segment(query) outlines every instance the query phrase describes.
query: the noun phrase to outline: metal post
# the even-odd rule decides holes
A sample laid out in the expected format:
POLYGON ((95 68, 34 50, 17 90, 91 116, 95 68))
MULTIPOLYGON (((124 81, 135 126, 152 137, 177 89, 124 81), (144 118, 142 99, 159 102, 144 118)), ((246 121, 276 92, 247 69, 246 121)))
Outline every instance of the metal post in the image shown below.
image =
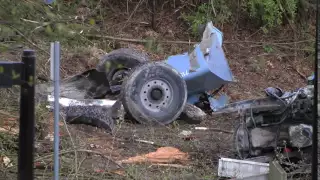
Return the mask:
POLYGON ((60 89, 59 84, 60 80, 60 76, 59 72, 60 68, 60 44, 59 42, 55 42, 54 45, 54 180, 59 180, 59 95, 60 89))
POLYGON ((50 48, 50 80, 53 81, 54 79, 54 47, 55 45, 53 44, 56 44, 52 42, 50 45, 51 45, 50 48))
POLYGON ((34 51, 30 50, 24 50, 22 56, 23 68, 21 76, 24 82, 21 86, 20 103, 20 118, 19 137, 18 170, 18 180, 27 179, 33 180, 33 171, 34 165, 33 161, 34 141, 34 133, 35 129, 34 125, 35 123, 34 119, 35 115, 35 103, 34 99, 35 95, 35 81, 34 83, 35 77, 35 55, 34 51))

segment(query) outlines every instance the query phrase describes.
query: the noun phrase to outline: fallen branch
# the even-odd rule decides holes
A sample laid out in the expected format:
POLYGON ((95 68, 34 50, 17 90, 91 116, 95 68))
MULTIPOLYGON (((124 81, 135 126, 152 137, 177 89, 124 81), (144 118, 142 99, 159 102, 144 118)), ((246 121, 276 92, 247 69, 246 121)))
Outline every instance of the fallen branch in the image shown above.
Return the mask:
POLYGON ((36 24, 40 24, 40 22, 35 21, 27 19, 21 18, 19 19, 26 22, 28 22, 36 24))
POLYGON ((170 167, 179 168, 183 168, 187 169, 192 168, 190 166, 186 166, 177 164, 153 164, 148 167, 157 166, 161 166, 170 167))
POLYGON ((127 25, 127 24, 131 19, 137 10, 140 5, 140 4, 144 2, 144 0, 140 0, 136 6, 135 7, 134 11, 131 13, 129 17, 120 31, 122 31, 127 25))
POLYGON ((298 73, 298 75, 300 75, 304 80, 307 79, 307 76, 305 75, 296 68, 292 66, 292 69, 298 73))
MULTIPOLYGON (((77 165, 78 167, 78 157, 77 159, 78 155, 76 149, 76 147, 73 139, 67 125, 66 120, 67 119, 63 118, 64 127, 65 127, 68 134, 70 138, 71 142, 73 146, 73 149, 75 149, 74 151, 75 159, 74 157, 75 163, 75 176, 78 177, 78 171, 80 167, 78 169, 77 165)), ((60 115, 62 115, 61 113, 60 115)))
MULTIPOLYGON (((298 48, 293 48, 285 46, 282 46, 278 44, 274 43, 275 44, 271 44, 279 48, 285 49, 292 50, 296 52, 297 51, 302 51, 313 52, 314 50, 313 49, 309 49, 303 48, 305 49, 301 48, 302 49, 298 48)), ((296 45, 298 43, 292 42, 296 45)))
POLYGON ((195 127, 195 130, 208 130, 217 132, 221 132, 231 134, 235 133, 233 131, 229 131, 216 128, 212 128, 200 127, 195 127))
POLYGON ((150 145, 155 145, 155 143, 151 141, 142 140, 138 139, 134 140, 141 143, 152 144, 150 145))
MULTIPOLYGON (((99 38, 103 38, 111 40, 115 40, 128 42, 139 43, 146 43, 150 41, 146 40, 138 39, 125 38, 110 36, 94 35, 90 35, 90 34, 88 35, 84 35, 87 37, 99 38)), ((157 41, 158 43, 173 44, 195 44, 199 42, 183 41, 157 41)))
MULTIPOLYGON (((291 42, 273 42, 249 41, 225 41, 222 43, 227 44, 244 43, 261 44, 278 45, 282 45, 296 43, 302 43, 311 42, 315 40, 301 40, 303 41, 291 42)), ((115 40, 128 42, 139 43, 146 43, 150 41, 146 40, 140 39, 124 38, 111 36, 105 35, 104 36, 100 35, 87 34, 86 37, 99 38, 103 38, 111 40, 115 40)), ((170 44, 196 44, 200 42, 186 41, 173 41, 167 40, 169 41, 155 41, 159 43, 170 44)), ((285 47, 281 46, 279 47, 292 49, 294 48, 285 47)))
POLYGON ((21 32, 16 28, 12 26, 9 26, 14 30, 22 37, 28 42, 35 47, 42 51, 48 55, 50 55, 50 53, 49 53, 45 50, 36 45, 36 44, 29 39, 21 32))
MULTIPOLYGON (((98 155, 102 156, 102 157, 107 159, 117 165, 119 168, 124 169, 125 169, 122 165, 113 160, 102 153, 100 152, 84 149, 78 149, 75 151, 80 152, 89 153, 98 155)), ((55 154, 48 154, 50 155, 43 156, 38 158, 34 160, 34 162, 41 161, 44 159, 51 158, 55 154)), ((75 150, 67 150, 65 151, 60 151, 59 155, 61 155, 70 153, 74 153, 75 150)), ((134 176, 132 176, 128 171, 127 173, 131 178, 131 179, 135 180, 134 176)), ((77 175, 76 173, 75 175, 77 175)))
MULTIPOLYGON (((92 179, 101 180, 101 174, 93 175, 92 172, 87 172, 89 173, 85 173, 79 174, 79 178, 84 179, 92 179)), ((36 172, 35 171, 34 176, 38 177, 39 175, 39 178, 44 179, 46 177, 48 179, 52 177, 53 175, 53 173, 51 172, 48 173, 44 172, 36 172)), ((60 174, 59 172, 60 179, 69 179, 70 176, 75 176, 75 174, 66 172, 61 172, 60 174)), ((111 172, 105 172, 105 175, 112 175, 115 173, 111 172)), ((9 171, 9 173, 15 174, 19 173, 16 171, 9 171)))
MULTIPOLYGON (((114 163, 119 167, 121 168, 125 168, 124 167, 115 161, 108 157, 103 154, 103 153, 95 151, 83 149, 79 149, 75 150, 70 150, 62 151, 58 154, 61 155, 70 153, 74 153, 75 151, 79 152, 83 152, 87 153, 96 154, 102 156, 104 158, 105 158, 114 163)), ((50 155, 43 156, 38 158, 34 160, 35 162, 40 161, 44 160, 42 159, 53 158, 51 157, 55 154, 48 154, 50 155)))

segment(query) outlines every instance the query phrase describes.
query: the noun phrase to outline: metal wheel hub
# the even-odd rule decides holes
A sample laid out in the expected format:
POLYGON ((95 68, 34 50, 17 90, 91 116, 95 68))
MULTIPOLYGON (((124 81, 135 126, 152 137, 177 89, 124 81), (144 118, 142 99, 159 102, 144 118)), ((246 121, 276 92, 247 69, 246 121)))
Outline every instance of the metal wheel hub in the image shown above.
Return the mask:
POLYGON ((172 100, 172 89, 170 85, 164 81, 162 80, 151 80, 143 85, 142 89, 140 93, 140 98, 143 105, 146 109, 153 111, 158 111, 163 108, 167 108, 172 100))

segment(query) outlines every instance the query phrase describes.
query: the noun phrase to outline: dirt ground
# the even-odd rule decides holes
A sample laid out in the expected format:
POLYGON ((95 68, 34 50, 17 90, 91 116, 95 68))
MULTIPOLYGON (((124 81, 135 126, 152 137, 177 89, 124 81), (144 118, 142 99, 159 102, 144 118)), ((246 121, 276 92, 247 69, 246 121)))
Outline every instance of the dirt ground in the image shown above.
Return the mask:
MULTIPOLYGON (((165 127, 146 127, 142 125, 128 122, 120 122, 114 135, 107 133, 100 129, 84 125, 67 125, 61 124, 61 175, 62 179, 171 179, 217 179, 217 164, 220 157, 233 157, 232 140, 232 132, 236 117, 230 116, 210 117, 198 125, 190 125, 180 121, 165 127), (155 151, 158 148, 168 146, 175 147, 190 155, 190 163, 179 166, 171 167, 157 165, 148 163, 144 164, 126 164, 120 165, 117 161, 138 155, 155 151), (178 135, 183 131, 193 131, 187 139, 178 135), (206 127, 213 130, 195 130, 194 127, 206 127), (155 144, 138 142, 138 140, 150 141, 155 144)), ((265 35, 260 32, 252 31, 239 27, 226 25, 218 27, 224 32, 224 50, 232 71, 237 81, 224 89, 233 101, 264 96, 263 89, 269 86, 279 87, 285 90, 292 90, 306 84, 305 78, 312 74, 314 61, 309 54, 301 49, 311 42, 300 34, 294 40, 291 28, 285 26, 280 34, 272 35, 265 35)), ((156 32, 149 27, 140 25, 149 19, 149 14, 138 10, 133 17, 134 21, 126 22, 127 16, 121 16, 113 14, 104 22, 108 30, 106 35, 111 35, 117 37, 141 39, 150 36, 160 38, 164 41, 169 40, 189 41, 189 36, 186 30, 186 25, 178 20, 169 12, 162 11, 157 14, 157 27, 156 32)), ((37 167, 36 174, 39 179, 49 179, 52 174, 52 141, 42 139, 53 132, 52 125, 52 116, 46 113, 41 119, 46 120, 44 125, 47 129, 40 129, 38 133, 37 147, 35 162, 37 167)), ((89 47, 85 53, 70 49, 63 50, 62 69, 62 76, 66 77, 90 68, 94 67, 100 57, 105 51, 98 47, 89 47)), ((156 52, 148 50, 144 45, 119 41, 116 46, 137 48, 148 52, 153 60, 161 60, 171 54, 181 53, 189 49, 191 45, 174 44, 174 43, 162 45, 163 50, 156 52)), ((19 52, 1 53, 1 59, 19 60, 19 52)), ((38 75, 48 76, 48 67, 41 66, 38 75)), ((12 116, 1 113, 1 117, 6 120, 12 116)), ((14 160, 14 154, 6 155, 14 160)), ((121 12, 114 7, 113 11, 121 12)), ((12 121, 18 120, 14 116, 12 121)))
MULTIPOLYGON (((169 126, 149 127, 138 124, 133 124, 129 122, 120 122, 113 136, 100 129, 94 127, 83 125, 68 125, 67 128, 61 123, 61 152, 67 151, 68 154, 63 155, 61 166, 65 166, 70 168, 70 161, 74 161, 74 151, 69 148, 74 146, 77 152, 77 161, 81 166, 82 172, 78 171, 79 177, 87 178, 86 172, 94 177, 100 176, 104 179, 112 179, 116 178, 123 179, 191 179, 217 179, 217 165, 219 157, 233 157, 234 153, 232 149, 232 128, 234 124, 232 117, 220 117, 212 117, 197 125, 192 125, 179 121, 169 126), (119 166, 117 162, 131 157, 155 151, 160 147, 174 147, 188 154, 189 158, 189 163, 172 162, 173 167, 168 167, 151 163, 143 163, 123 164, 119 166), (195 130, 195 127, 203 127, 212 128, 212 130, 195 130), (184 131, 192 131, 191 135, 186 136, 180 135, 184 131)), ((36 159, 36 164, 41 164, 52 167, 52 162, 41 158, 45 153, 50 155, 52 149, 50 141, 46 140, 42 141, 38 141, 37 150, 42 156, 36 159)), ((44 170, 40 168, 42 170, 37 170, 37 174, 46 174, 51 170, 44 170)), ((46 132, 52 132, 52 128, 48 128, 46 132)))

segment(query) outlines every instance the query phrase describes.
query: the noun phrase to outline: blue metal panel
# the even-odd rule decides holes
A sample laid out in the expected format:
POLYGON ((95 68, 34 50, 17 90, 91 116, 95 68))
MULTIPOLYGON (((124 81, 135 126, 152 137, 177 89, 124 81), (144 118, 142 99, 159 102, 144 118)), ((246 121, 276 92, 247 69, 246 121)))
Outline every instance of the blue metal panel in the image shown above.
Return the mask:
POLYGON ((196 58, 198 63, 200 67, 193 72, 189 72, 190 70, 190 59, 187 53, 180 55, 170 56, 166 62, 170 65, 175 69, 181 73, 187 84, 188 94, 195 94, 219 88, 223 85, 234 81, 232 75, 230 68, 226 59, 222 48, 220 45, 219 39, 217 34, 213 34, 212 39, 212 44, 208 55, 205 57, 200 49, 200 45, 196 45, 195 50, 196 58))
MULTIPOLYGON (((207 27, 207 32, 209 29, 209 34, 205 37, 210 44, 208 50, 204 50, 209 54, 204 55, 200 48, 199 44, 196 45, 194 51, 196 58, 197 67, 192 69, 190 59, 190 54, 186 53, 178 55, 170 56, 165 62, 170 65, 180 73, 186 82, 188 91, 188 103, 194 104, 199 101, 199 98, 201 93, 220 88, 222 85, 227 84, 233 81, 233 77, 222 47, 223 37, 223 33, 211 24, 210 22, 207 27)), ((228 97, 224 95, 217 99, 212 98, 214 97, 208 97, 211 105, 212 109, 223 106, 227 103, 228 97)))
POLYGON ((227 104, 228 104, 229 100, 228 96, 226 95, 222 95, 217 99, 216 99, 210 96, 208 98, 210 105, 211 109, 214 111, 215 111, 223 107, 227 104))
POLYGON ((173 67, 175 69, 183 76, 187 75, 189 73, 190 65, 189 57, 188 53, 186 53, 179 55, 169 56, 167 60, 166 59, 166 63, 173 67))

